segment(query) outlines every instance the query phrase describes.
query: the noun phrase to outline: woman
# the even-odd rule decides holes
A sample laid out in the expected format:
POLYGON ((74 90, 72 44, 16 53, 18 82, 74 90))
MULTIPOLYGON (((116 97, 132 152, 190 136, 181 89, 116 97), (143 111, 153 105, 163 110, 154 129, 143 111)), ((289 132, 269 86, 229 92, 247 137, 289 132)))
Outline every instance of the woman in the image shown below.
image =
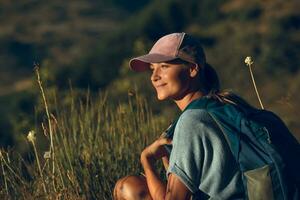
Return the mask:
POLYGON ((133 70, 139 72, 151 69, 152 72, 151 81, 157 93, 157 99, 162 100, 172 99, 175 102, 179 109, 183 111, 176 124, 173 135, 160 138, 143 150, 140 159, 145 173, 145 177, 133 176, 129 176, 119 180, 116 185, 114 192, 114 199, 170 199, 175 200, 192 199, 241 199, 245 198, 245 194, 241 172, 239 166, 232 153, 229 145, 221 129, 209 113, 202 109, 188 109, 188 107, 207 98, 215 100, 224 104, 229 103, 241 108, 256 110, 236 95, 229 93, 221 93, 219 87, 219 82, 218 77, 213 68, 207 64, 204 52, 197 40, 185 33, 173 33, 160 38, 154 45, 148 54, 135 58, 130 61, 130 65, 133 70), (163 159, 167 172, 168 180, 166 184, 160 179, 154 167, 155 161, 163 159), (172 145, 171 152, 169 155, 166 146, 172 145))

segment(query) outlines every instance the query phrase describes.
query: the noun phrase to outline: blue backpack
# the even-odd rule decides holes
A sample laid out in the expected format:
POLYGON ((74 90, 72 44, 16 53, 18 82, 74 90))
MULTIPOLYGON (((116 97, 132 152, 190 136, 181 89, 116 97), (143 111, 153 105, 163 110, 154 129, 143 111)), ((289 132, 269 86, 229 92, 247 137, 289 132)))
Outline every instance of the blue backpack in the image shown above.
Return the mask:
MULTIPOLYGON (((246 199, 253 200, 261 199, 274 200, 299 200, 300 182, 300 146, 297 140, 294 138, 280 118, 270 111, 257 109, 241 108, 228 103, 225 104, 211 98, 203 98, 196 100, 189 104, 183 112, 189 109, 205 109, 214 120, 224 135, 237 162, 242 173, 242 178, 244 186, 246 199)), ((166 131, 166 137, 172 138, 176 122, 166 131)))

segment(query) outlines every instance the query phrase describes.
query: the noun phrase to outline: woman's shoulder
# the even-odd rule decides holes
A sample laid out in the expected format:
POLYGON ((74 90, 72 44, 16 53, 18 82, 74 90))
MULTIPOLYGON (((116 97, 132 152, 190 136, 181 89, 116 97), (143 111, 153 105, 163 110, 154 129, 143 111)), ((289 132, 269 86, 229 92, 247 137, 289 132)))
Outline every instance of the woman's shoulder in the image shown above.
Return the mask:
POLYGON ((211 121, 211 117, 207 110, 203 108, 198 108, 196 109, 189 109, 183 112, 180 116, 178 120, 177 124, 184 123, 202 123, 206 122, 211 121))
POLYGON ((207 135, 215 135, 218 131, 218 127, 215 123, 208 111, 204 109, 190 109, 185 111, 184 111, 179 118, 176 125, 175 130, 175 135, 180 135, 184 134, 186 136, 190 135, 193 137, 195 137, 207 135))

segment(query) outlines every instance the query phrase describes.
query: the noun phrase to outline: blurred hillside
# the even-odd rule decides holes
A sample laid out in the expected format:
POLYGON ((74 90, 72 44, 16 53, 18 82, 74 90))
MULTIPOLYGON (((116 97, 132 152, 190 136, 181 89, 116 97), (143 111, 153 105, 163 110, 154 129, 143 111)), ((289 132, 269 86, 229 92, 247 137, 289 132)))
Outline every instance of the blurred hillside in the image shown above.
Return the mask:
POLYGON ((36 98, 38 94, 37 88, 32 84, 33 76, 33 62, 40 62, 43 77, 48 88, 56 88, 60 91, 69 90, 70 81, 74 89, 83 89, 88 87, 93 93, 105 88, 110 90, 112 100, 117 102, 127 98, 127 93, 136 90, 149 98, 155 112, 168 116, 174 115, 174 108, 167 103, 157 104, 150 85, 145 81, 147 74, 135 74, 128 69, 128 61, 131 57, 147 52, 155 40, 167 33, 184 31, 190 33, 199 38, 207 53, 207 60, 218 70, 224 88, 233 90, 242 95, 253 104, 258 106, 255 94, 250 81, 248 69, 244 66, 244 58, 249 55, 253 56, 255 63, 254 73, 266 108, 274 111, 281 116, 296 136, 300 140, 299 107, 300 96, 297 92, 300 88, 300 36, 299 32, 300 22, 300 3, 296 0, 283 1, 279 0, 266 1, 252 0, 199 0, 132 1, 112 0, 108 1, 76 0, 68 2, 63 2, 55 0, 47 2, 35 0, 0 2, 0 41, 1 47, 0 58, 0 111, 3 113, 0 120, 2 144, 13 143, 14 137, 8 137, 3 135, 15 135, 24 133, 36 123, 34 107, 39 102, 36 98))
POLYGON ((62 2, 55 0, 47 2, 35 0, 27 0, 25 1, 0 1, 0 16, 1 31, 0 35, 1 53, 0 65, 1 79, 1 84, 11 85, 12 80, 11 78, 13 74, 15 79, 27 75, 32 74, 33 62, 38 62, 43 63, 47 61, 54 68, 63 68, 75 64, 78 59, 86 54, 86 52, 96 48, 95 43, 100 42, 105 35, 109 35, 117 31, 126 18, 131 15, 141 6, 147 2, 146 0, 140 1, 132 8, 118 0, 102 1, 86 1, 78 0, 62 2))
MULTIPOLYGON (((148 2, 148 0, 143 0, 136 2, 132 5, 130 0, 128 4, 120 0, 98 1, 85 1, 81 0, 67 1, 62 2, 55 0, 47 2, 35 0, 31 0, 17 1, 0 1, 0 43, 1 47, 0 54, 0 111, 2 114, 0 120, 0 146, 13 143, 13 135, 22 133, 30 127, 34 126, 34 108, 38 91, 33 82, 33 63, 39 63, 43 66, 47 66, 46 70, 55 78, 56 84, 63 86, 65 80, 73 79, 77 86, 86 88, 88 84, 89 78, 84 76, 85 71, 91 70, 91 66, 81 66, 76 64, 80 58, 87 56, 87 52, 91 52, 102 39, 117 31, 125 20, 148 2)), ((101 82, 101 85, 105 85, 110 80, 108 79, 101 82)))

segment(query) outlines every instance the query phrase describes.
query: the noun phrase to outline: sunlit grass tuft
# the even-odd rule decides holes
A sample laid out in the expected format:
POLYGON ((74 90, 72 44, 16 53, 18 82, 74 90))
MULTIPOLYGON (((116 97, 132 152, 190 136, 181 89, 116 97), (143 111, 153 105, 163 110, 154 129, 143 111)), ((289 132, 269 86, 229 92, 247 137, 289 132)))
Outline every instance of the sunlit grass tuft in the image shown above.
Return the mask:
POLYGON ((45 104, 49 110, 47 123, 42 123, 35 131, 36 135, 46 135, 48 138, 48 146, 43 149, 51 148, 51 140, 49 132, 53 136, 52 143, 55 154, 52 155, 50 151, 43 152, 35 147, 39 141, 35 139, 28 141, 33 145, 34 151, 30 156, 34 158, 32 163, 26 161, 20 156, 15 156, 15 152, 9 152, 1 151, 0 162, 1 162, 0 183, 0 199, 55 199, 59 198, 64 199, 112 199, 112 192, 114 184, 118 178, 130 174, 138 174, 142 171, 141 166, 139 161, 140 153, 145 146, 158 137, 163 129, 167 125, 161 120, 153 116, 151 111, 147 105, 146 100, 137 94, 132 95, 128 95, 128 101, 114 105, 110 103, 108 94, 101 94, 97 97, 92 98, 88 91, 84 98, 77 96, 71 89, 68 97, 68 101, 60 101, 59 94, 52 97, 55 103, 45 104))

